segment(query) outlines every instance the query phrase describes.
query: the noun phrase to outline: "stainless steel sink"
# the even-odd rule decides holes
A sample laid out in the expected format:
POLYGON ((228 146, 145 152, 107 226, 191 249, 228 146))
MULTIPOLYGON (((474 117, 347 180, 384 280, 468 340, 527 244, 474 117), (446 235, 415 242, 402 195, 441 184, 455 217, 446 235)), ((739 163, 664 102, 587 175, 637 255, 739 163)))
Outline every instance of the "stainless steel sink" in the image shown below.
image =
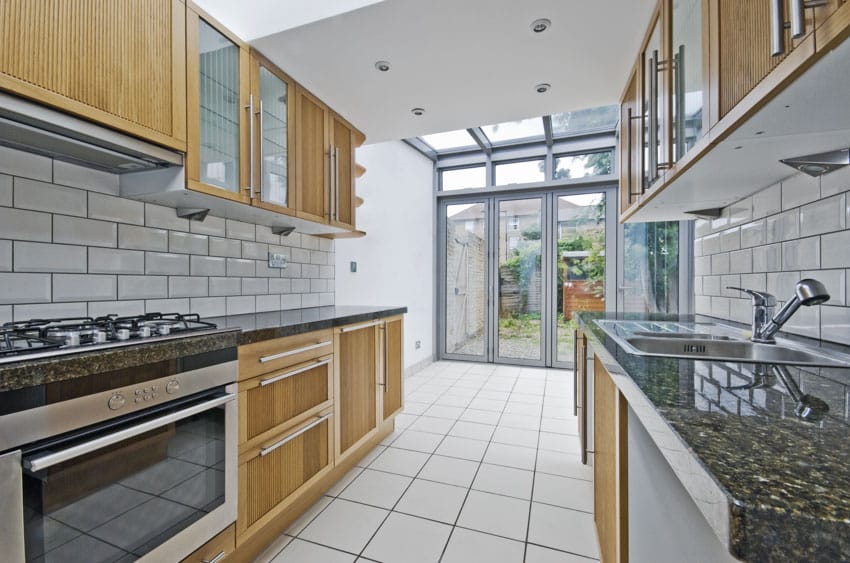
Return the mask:
POLYGON ((751 342, 743 331, 728 326, 710 323, 646 323, 631 321, 616 321, 600 320, 598 325, 624 349, 633 354, 664 357, 774 364, 786 364, 831 367, 850 367, 850 356, 808 347, 798 343, 782 340, 775 344, 763 344, 751 342))

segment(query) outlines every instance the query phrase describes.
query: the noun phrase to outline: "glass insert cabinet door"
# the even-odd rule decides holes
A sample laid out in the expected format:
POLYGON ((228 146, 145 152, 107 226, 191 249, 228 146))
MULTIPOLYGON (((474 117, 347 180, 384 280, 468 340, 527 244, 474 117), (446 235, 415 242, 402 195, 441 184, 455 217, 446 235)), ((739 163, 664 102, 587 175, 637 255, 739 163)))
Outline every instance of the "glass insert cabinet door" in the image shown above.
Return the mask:
POLYGON ((255 108, 257 121, 257 144, 255 151, 258 161, 255 165, 256 174, 255 181, 258 186, 261 201, 278 207, 293 208, 293 191, 289 189, 290 168, 289 153, 293 106, 291 102, 292 86, 286 78, 266 67, 263 62, 255 59, 252 81, 254 94, 258 104, 255 108))
POLYGON ((240 47, 204 20, 198 19, 198 95, 199 109, 198 132, 200 148, 199 155, 199 182, 232 192, 239 192, 241 180, 240 143, 240 47))

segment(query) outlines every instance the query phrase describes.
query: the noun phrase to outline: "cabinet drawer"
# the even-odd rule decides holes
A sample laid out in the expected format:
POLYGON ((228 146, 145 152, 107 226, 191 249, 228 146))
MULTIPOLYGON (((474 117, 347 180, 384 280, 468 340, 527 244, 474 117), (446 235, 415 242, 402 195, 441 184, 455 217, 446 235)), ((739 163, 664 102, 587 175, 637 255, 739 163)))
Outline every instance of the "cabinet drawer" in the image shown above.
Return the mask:
POLYGON ((235 550, 235 524, 232 524, 182 561, 182 563, 210 563, 213 561, 223 561, 227 555, 229 555, 235 550))
POLYGON ((243 422, 240 426, 240 443, 246 442, 287 423, 321 406, 328 406, 333 397, 333 356, 329 355, 308 362, 291 366, 283 370, 273 372, 239 383, 240 415, 243 422))
POLYGON ((239 351, 239 380, 245 380, 260 375, 283 369, 288 367, 333 353, 333 338, 332 331, 328 329, 240 346, 239 351))
POLYGON ((315 418, 247 453, 240 457, 237 531, 240 535, 253 526, 260 528, 284 510, 299 489, 322 475, 333 466, 333 430, 332 409, 328 409, 315 418))

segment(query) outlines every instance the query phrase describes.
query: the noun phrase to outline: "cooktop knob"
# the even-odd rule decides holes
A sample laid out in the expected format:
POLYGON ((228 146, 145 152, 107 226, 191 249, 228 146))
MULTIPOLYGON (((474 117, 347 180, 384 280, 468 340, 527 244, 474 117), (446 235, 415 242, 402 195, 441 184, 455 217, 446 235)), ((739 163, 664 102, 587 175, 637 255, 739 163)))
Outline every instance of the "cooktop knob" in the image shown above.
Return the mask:
POLYGON ((122 341, 124 341, 129 340, 130 336, 130 331, 131 330, 122 328, 123 329, 118 329, 116 332, 116 336, 117 340, 122 341))
POLYGON ((180 385, 178 381, 176 380, 172 380, 167 383, 167 384, 165 389, 167 394, 173 394, 180 390, 180 385))
POLYGON ((121 408, 125 405, 126 401, 125 397, 121 393, 116 393, 109 398, 108 405, 109 410, 117 410, 121 408))

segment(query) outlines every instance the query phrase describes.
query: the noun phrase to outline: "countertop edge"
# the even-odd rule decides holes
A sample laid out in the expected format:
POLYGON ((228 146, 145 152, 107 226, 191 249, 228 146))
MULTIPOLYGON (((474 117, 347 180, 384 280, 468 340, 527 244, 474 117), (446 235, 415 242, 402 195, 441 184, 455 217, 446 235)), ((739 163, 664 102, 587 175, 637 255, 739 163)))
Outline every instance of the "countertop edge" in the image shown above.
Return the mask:
POLYGON ((735 502, 734 497, 719 483, 715 477, 703 464, 684 440, 665 419, 616 359, 608 352, 607 348, 586 325, 593 320, 586 320, 577 314, 576 319, 595 355, 606 369, 617 387, 623 394, 631 408, 650 436, 662 455, 709 524, 724 547, 734 556, 730 533, 731 527, 732 509, 735 502))

